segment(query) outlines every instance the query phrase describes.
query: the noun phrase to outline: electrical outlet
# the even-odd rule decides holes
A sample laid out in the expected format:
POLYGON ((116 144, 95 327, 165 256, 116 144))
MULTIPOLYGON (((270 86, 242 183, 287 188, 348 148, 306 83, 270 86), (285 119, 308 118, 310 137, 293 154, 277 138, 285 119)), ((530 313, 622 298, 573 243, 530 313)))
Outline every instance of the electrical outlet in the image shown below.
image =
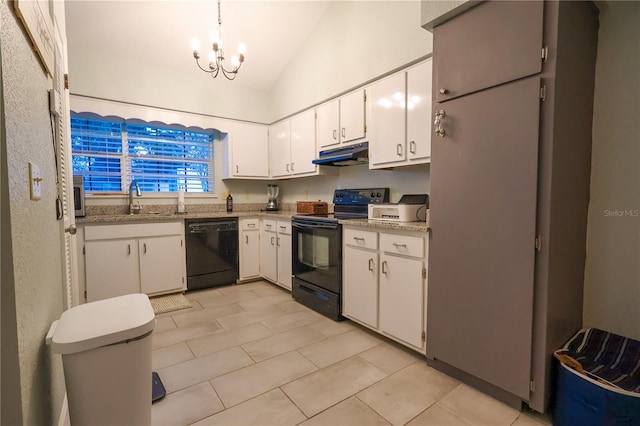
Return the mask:
POLYGON ((30 196, 31 200, 40 200, 42 195, 42 188, 41 184, 42 180, 43 180, 41 176, 39 167, 33 163, 29 162, 29 176, 30 196))

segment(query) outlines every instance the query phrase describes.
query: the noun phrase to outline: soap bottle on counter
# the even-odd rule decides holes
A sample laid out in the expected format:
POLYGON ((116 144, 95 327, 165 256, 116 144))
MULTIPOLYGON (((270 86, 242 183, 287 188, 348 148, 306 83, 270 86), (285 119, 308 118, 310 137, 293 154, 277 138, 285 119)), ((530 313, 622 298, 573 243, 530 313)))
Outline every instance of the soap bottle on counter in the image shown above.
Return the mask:
POLYGON ((230 190, 226 199, 226 209, 227 213, 231 213, 233 210, 233 200, 230 190))

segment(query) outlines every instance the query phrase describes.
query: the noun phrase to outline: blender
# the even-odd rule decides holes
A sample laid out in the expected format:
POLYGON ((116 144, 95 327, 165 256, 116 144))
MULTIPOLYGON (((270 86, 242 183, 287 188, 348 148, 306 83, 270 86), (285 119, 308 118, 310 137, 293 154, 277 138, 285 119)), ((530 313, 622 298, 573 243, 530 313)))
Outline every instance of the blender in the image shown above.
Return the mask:
POLYGON ((279 210, 277 197, 279 193, 279 189, 278 185, 272 184, 267 184, 267 191, 268 201, 266 207, 266 211, 275 211, 279 210))

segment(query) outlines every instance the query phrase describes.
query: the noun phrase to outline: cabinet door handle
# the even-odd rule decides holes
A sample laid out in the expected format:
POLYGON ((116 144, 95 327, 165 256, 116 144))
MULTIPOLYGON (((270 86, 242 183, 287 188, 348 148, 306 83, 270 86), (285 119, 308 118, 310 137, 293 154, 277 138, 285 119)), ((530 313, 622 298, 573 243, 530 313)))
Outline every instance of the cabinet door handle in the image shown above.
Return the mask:
POLYGON ((355 237, 354 235, 353 239, 356 241, 363 241, 363 243, 365 239, 362 237, 355 237))
POLYGON ((442 127, 442 123, 443 119, 446 115, 445 111, 441 109, 436 112, 434 116, 435 118, 434 117, 435 134, 440 137, 444 137, 446 133, 445 129, 442 127))
POLYGON ((373 270, 374 263, 373 265, 373 260, 371 257, 368 262, 369 266, 368 264, 368 269, 369 271, 373 271, 374 269, 373 270))
POLYGON ((248 236, 249 235, 245 235, 245 243, 248 244, 249 243, 248 236))
POLYGON ((238 165, 235 166, 236 170, 236 173, 239 173, 239 169, 238 165))
POLYGON ((402 144, 398 143, 397 146, 397 154, 398 156, 402 156, 403 152, 402 148, 402 144))
POLYGON ((280 226, 280 230, 284 231, 285 229, 286 231, 286 226, 280 226))
POLYGON ((291 172, 294 172, 294 163, 292 163, 294 162, 290 163, 291 167, 291 172))
POLYGON ((255 228, 256 224, 254 223, 249 223, 246 225, 250 228, 255 228))
POLYGON ((406 250, 407 246, 406 244, 393 243, 392 245, 397 248, 405 248, 406 250))
POLYGON ((383 274, 387 274, 388 270, 387 272, 387 261, 383 261, 382 264, 381 270, 383 274))
POLYGON ((341 132, 342 139, 343 138, 347 137, 346 136, 345 127, 342 127, 341 132))
POLYGON ((279 246, 280 246, 280 237, 277 237, 276 240, 276 245, 279 246))
POLYGON ((272 224, 271 226, 271 224, 267 224, 265 225, 267 229, 271 229, 272 224))
POLYGON ((410 153, 412 154, 416 154, 416 145, 415 141, 410 141, 409 148, 410 153))
POLYGON ((270 240, 272 247, 274 244, 274 237, 272 236, 270 240))
POLYGON ((444 88, 440 88, 439 91, 440 94, 445 95, 449 93, 449 91, 448 90, 444 88))
POLYGON ((146 254, 147 252, 147 248, 146 243, 143 243, 143 253, 146 254))
POLYGON ((337 130, 335 129, 334 128, 332 132, 333 136, 333 139, 336 140, 337 138, 337 130))
POLYGON ((286 166, 286 171, 289 172, 290 172, 290 163, 287 163, 286 166))
POLYGON ((128 250, 127 254, 130 255, 131 253, 131 246, 132 245, 128 244, 128 250))

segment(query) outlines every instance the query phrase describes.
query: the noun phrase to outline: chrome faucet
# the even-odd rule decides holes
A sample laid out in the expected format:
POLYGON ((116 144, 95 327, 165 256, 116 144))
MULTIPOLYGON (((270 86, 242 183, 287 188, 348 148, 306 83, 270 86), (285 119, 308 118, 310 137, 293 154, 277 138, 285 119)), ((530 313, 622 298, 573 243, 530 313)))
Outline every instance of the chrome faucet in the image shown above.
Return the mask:
POLYGON ((134 206, 133 203, 133 194, 132 190, 135 185, 136 191, 136 195, 137 197, 141 197, 141 192, 140 187, 136 179, 132 180, 129 186, 129 214, 133 215, 135 213, 139 213, 140 211, 140 205, 134 206))

